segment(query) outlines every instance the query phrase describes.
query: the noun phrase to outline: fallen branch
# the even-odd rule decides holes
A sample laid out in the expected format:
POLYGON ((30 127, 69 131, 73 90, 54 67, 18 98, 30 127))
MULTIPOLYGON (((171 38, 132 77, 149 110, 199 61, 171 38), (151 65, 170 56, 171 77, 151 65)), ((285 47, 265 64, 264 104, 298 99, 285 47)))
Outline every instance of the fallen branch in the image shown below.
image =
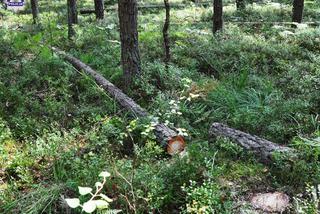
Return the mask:
MULTIPOLYGON (((165 5, 161 4, 154 4, 150 5, 138 5, 138 9, 165 9, 165 5)), ((169 7, 174 8, 184 8, 190 6, 190 4, 173 3, 169 5, 171 6, 169 7)), ((193 4, 197 7, 202 6, 208 6, 212 4, 212 2, 202 2, 201 3, 193 4)))
MULTIPOLYGON (((149 116, 149 113, 135 102, 118 88, 90 67, 76 58, 58 49, 53 47, 52 50, 56 53, 61 56, 75 67, 77 70, 82 71, 94 78, 97 84, 107 92, 124 108, 132 113, 137 117, 145 117, 149 116)), ((185 144, 184 139, 180 136, 173 130, 163 124, 157 124, 155 127, 155 134, 159 143, 166 148, 169 154, 175 154, 180 152, 184 150, 185 144)))
POLYGON ((225 21, 227 22, 237 24, 250 24, 254 25, 265 24, 284 25, 299 25, 306 24, 312 26, 319 26, 320 24, 320 22, 304 22, 300 23, 290 22, 281 22, 273 21, 275 22, 265 21, 259 21, 255 22, 245 21, 225 21))
MULTIPOLYGON (((162 4, 152 4, 150 5, 138 5, 138 10, 159 9, 165 9, 165 6, 162 4)), ((80 10, 80 14, 90 14, 95 13, 95 10, 93 9, 89 9, 85 8, 80 10)), ((170 5, 170 7, 175 8, 184 8, 191 5, 185 4, 181 4, 178 3, 170 5)), ((203 3, 198 3, 194 5, 196 6, 208 6, 212 4, 211 2, 201 2, 203 3)), ((106 7, 105 10, 107 11, 116 10, 118 9, 117 6, 113 6, 111 7, 106 7)))
POLYGON ((84 15, 87 14, 94 14, 95 13, 95 9, 80 9, 80 14, 84 15))
POLYGON ((235 143, 239 145, 245 149, 251 151, 260 158, 262 162, 269 163, 272 161, 274 151, 275 152, 286 153, 292 155, 294 154, 294 150, 288 147, 282 146, 261 138, 257 136, 246 133, 229 127, 223 124, 219 123, 213 123, 209 130, 209 137, 211 140, 218 136, 221 136, 229 138, 235 143))

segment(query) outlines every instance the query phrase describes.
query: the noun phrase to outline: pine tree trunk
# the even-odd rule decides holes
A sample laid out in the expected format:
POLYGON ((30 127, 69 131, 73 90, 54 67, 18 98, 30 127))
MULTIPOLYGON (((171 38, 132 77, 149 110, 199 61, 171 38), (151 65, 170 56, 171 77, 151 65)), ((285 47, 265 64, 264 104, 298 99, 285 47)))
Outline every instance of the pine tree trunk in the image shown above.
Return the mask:
POLYGON ((71 39, 74 35, 75 37, 75 30, 73 29, 73 25, 78 23, 77 8, 77 1, 75 0, 67 0, 68 14, 68 38, 71 39))
POLYGON ((37 22, 38 17, 39 13, 38 2, 38 0, 31 0, 31 6, 33 18, 33 23, 36 24, 37 22))
POLYGON ((300 23, 302 22, 303 12, 304 4, 304 0, 294 0, 293 3, 293 8, 292 21, 295 22, 300 23))
POLYGON ((223 13, 223 9, 222 0, 214 0, 214 6, 213 23, 213 33, 215 33, 220 30, 222 30, 223 24, 223 19, 222 17, 223 13))
POLYGON ((138 44, 137 18, 138 13, 137 4, 137 0, 118 0, 118 8, 120 28, 121 52, 121 61, 124 74, 125 87, 129 87, 131 82, 134 75, 139 75, 141 70, 140 65, 140 56, 138 44))
POLYGON ((165 24, 164 22, 163 33, 164 44, 165 54, 165 59, 166 69, 168 69, 168 65, 171 57, 170 54, 170 44, 169 35, 168 31, 170 26, 170 7, 169 0, 164 0, 165 7, 166 13, 165 24))
POLYGON ((96 19, 104 19, 104 4, 103 0, 94 0, 95 8, 96 19))
POLYGON ((236 0, 236 6, 237 10, 241 10, 245 9, 245 1, 243 0, 236 0))

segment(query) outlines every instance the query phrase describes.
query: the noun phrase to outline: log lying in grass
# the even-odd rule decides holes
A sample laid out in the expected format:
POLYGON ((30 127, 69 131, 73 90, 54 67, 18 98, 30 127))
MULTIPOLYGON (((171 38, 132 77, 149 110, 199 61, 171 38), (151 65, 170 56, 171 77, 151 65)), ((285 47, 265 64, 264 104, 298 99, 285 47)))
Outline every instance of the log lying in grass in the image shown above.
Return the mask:
MULTIPOLYGON (((52 50, 56 53, 61 56, 75 67, 77 70, 82 71, 94 78, 97 84, 107 92, 124 108, 132 113, 137 117, 145 117, 149 116, 149 113, 135 102, 118 88, 90 67, 76 58, 58 49, 53 47, 52 50)), ((159 143, 167 149, 168 153, 172 155, 180 152, 184 150, 185 144, 184 139, 180 136, 173 130, 163 124, 159 124, 155 126, 155 134, 159 143)))
POLYGON ((260 158, 262 162, 269 163, 272 161, 273 153, 275 152, 286 153, 290 155, 290 156, 294 156, 294 150, 288 147, 282 146, 261 138, 257 136, 246 133, 229 127, 223 124, 219 123, 213 123, 209 130, 209 139, 213 139, 218 136, 221 136, 229 138, 235 143, 239 145, 245 149, 251 151, 260 158))
MULTIPOLYGON (((165 9, 165 5, 163 4, 153 4, 149 5, 138 5, 138 9, 142 10, 145 9, 165 9)), ((171 6, 169 7, 174 8, 184 8, 189 6, 191 5, 178 3, 173 3, 169 5, 171 6)), ((203 6, 203 7, 212 5, 212 2, 210 1, 208 2, 201 2, 194 5, 197 6, 203 6)))
POLYGON ((84 15, 87 14, 94 14, 95 13, 95 9, 80 9, 80 14, 84 15))
POLYGON ((320 22, 305 22, 301 23, 289 22, 277 22, 261 21, 256 22, 244 21, 230 21, 228 22, 240 25, 242 24, 255 25, 261 25, 265 24, 276 25, 291 25, 289 26, 293 25, 297 26, 302 25, 308 25, 312 27, 315 27, 320 25, 320 22))
MULTIPOLYGON (((150 5, 138 5, 138 10, 158 9, 165 9, 165 5, 163 4, 152 4, 150 5)), ((80 14, 91 14, 95 13, 95 10, 93 9, 89 9, 85 8, 80 10, 80 14)), ((184 4, 174 4, 174 3, 169 7, 176 8, 184 8, 190 5, 184 4)), ((200 3, 197 3, 196 6, 204 6, 202 7, 208 6, 212 4, 212 2, 204 2, 200 3)), ((117 10, 117 6, 114 6, 104 9, 108 11, 114 10, 117 10)))

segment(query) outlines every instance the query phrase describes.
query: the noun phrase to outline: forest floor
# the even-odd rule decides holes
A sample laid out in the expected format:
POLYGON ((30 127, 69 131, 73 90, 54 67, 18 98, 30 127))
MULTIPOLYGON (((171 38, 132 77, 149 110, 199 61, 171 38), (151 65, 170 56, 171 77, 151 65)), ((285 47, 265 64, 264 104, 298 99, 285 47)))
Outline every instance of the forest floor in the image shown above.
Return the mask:
MULTIPOLYGON (((290 23, 291 10, 290 1, 251 3, 241 12, 236 10, 234 2, 224 2, 224 31, 212 37, 211 27, 212 8, 186 3, 186 8, 172 8, 170 32, 172 58, 168 71, 163 62, 162 28, 164 21, 164 11, 157 9, 139 11, 139 41, 143 73, 126 93, 154 116, 138 120, 122 109, 89 77, 79 72, 52 52, 50 47, 55 46, 71 54, 91 66, 119 88, 123 88, 117 13, 112 10, 107 12, 105 20, 97 22, 94 15, 80 15, 73 42, 67 39, 66 8, 65 1, 40 2, 41 24, 33 25, 29 10, 18 15, 0 8, 0 133, 0 213, 18 213, 27 214, 80 213, 82 209, 70 211, 63 198, 78 197, 78 186, 94 187, 100 172, 106 170, 112 174, 103 192, 114 200, 109 206, 125 213, 260 213, 250 206, 250 198, 257 193, 284 192, 290 196, 290 206, 287 213, 318 213, 319 197, 315 193, 320 182, 320 40, 320 1, 305 1, 304 22, 316 22, 312 25, 302 24, 293 29, 290 23), (264 165, 251 153, 223 138, 208 143, 208 129, 213 122, 220 122, 279 144, 295 148, 299 151, 299 160, 291 161, 278 156, 272 165, 264 165), (177 130, 187 141, 187 152, 170 158, 158 145, 152 132, 155 123, 160 121, 177 130)), ((94 8, 90 0, 79 2, 79 8, 94 8)))

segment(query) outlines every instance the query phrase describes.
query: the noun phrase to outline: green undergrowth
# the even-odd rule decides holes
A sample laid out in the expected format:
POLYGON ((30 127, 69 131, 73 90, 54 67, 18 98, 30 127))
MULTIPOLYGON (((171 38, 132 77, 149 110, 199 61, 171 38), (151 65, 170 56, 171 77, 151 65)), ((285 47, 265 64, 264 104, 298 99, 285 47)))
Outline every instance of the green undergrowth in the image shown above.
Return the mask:
MULTIPOLYGON (((94 186, 100 172, 106 170, 112 174, 103 193, 115 200, 109 205, 114 209, 120 209, 125 213, 242 213, 240 204, 248 200, 248 196, 258 192, 283 191, 295 198, 290 211, 305 210, 315 213, 316 201, 310 197, 309 190, 318 185, 320 172, 319 164, 320 54, 319 28, 302 26, 294 29, 285 24, 262 23, 252 27, 234 21, 256 21, 263 17, 264 22, 289 21, 290 11, 288 4, 249 5, 245 11, 237 12, 231 1, 225 6, 225 30, 213 37, 211 33, 210 8, 189 6, 183 9, 172 9, 172 24, 170 29, 172 60, 167 69, 163 62, 162 35, 163 11, 141 12, 139 16, 139 40, 142 64, 142 76, 136 79, 127 94, 150 112, 153 117, 138 119, 123 110, 89 77, 75 69, 52 52, 49 47, 56 46, 90 65, 118 87, 123 88, 117 15, 114 11, 107 12, 105 21, 96 22, 93 15, 79 17, 80 24, 75 27, 77 35, 71 42, 67 40, 64 4, 60 1, 50 3, 46 9, 42 4, 41 25, 31 26, 31 17, 28 13, 17 16, 5 10, 4 26, 0 31, 0 213, 71 213, 64 199, 77 197, 77 186, 94 186), (251 153, 223 138, 208 142, 208 129, 213 122, 221 122, 233 127, 294 148, 298 153, 297 160, 275 154, 275 163, 263 166, 251 153), (187 152, 170 158, 156 142, 153 129, 160 121, 185 137, 187 144, 187 152)), ((306 21, 315 21, 317 8, 314 3, 306 4, 306 21)), ((90 2, 81 2, 81 7, 93 6, 90 2)), ((72 213, 81 213, 81 209, 74 209, 72 213)), ((80 201, 88 199, 84 195, 80 201)))

